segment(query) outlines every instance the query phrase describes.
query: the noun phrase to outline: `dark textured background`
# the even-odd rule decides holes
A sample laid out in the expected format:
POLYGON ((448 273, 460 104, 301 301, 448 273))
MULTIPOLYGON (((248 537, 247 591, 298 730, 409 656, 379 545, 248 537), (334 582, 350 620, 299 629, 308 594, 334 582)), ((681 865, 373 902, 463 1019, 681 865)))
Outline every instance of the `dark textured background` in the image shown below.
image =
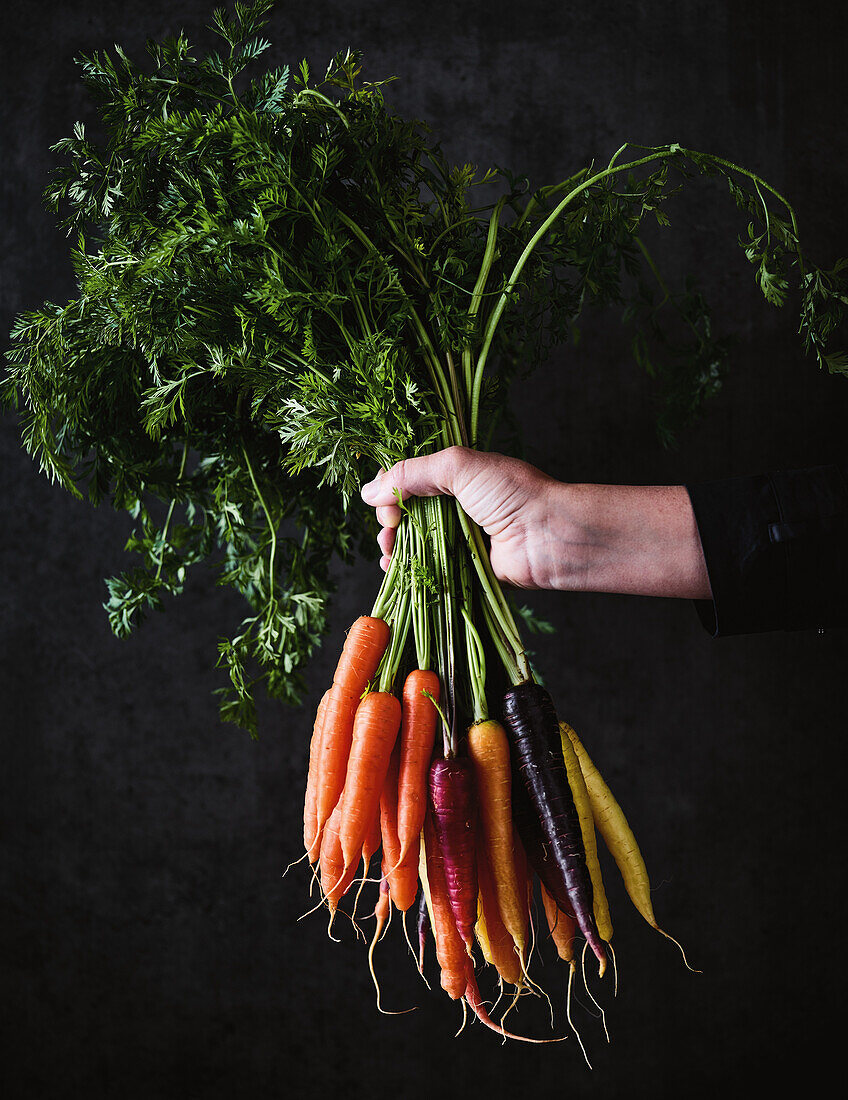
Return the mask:
MULTIPOLYGON (((621 989, 608 1014, 613 1043, 602 1043, 598 1023, 577 1012, 596 1069, 588 1073, 573 1042, 544 1048, 502 1044, 479 1026, 453 1040, 460 1016, 443 995, 423 989, 396 939, 377 952, 388 1007, 420 1006, 411 1016, 378 1016, 361 944, 327 942, 321 915, 295 923, 308 904, 302 864, 281 881, 281 868, 298 853, 300 805, 311 713, 351 619, 370 604, 379 577, 372 563, 343 574, 330 641, 311 672, 312 695, 301 712, 263 705, 259 743, 218 722, 213 697, 216 638, 238 621, 239 603, 205 577, 128 642, 113 640, 102 609, 103 577, 121 570, 128 519, 74 502, 36 475, 9 416, 1 421, 0 686, 2 737, 2 1038, 10 1045, 0 1064, 9 1098, 207 1098, 279 1095, 297 1080, 295 1095, 502 1096, 562 1088, 569 1097, 742 1095, 779 1073, 781 1096, 835 1072, 845 1086, 843 1054, 831 1031, 843 1008, 845 631, 709 639, 688 603, 608 596, 539 594, 533 605, 559 628, 539 646, 539 661, 634 823, 651 870, 659 919, 683 939, 702 975, 687 973, 674 949, 640 921, 609 871, 621 989)), ((680 142, 726 155, 759 171, 794 201, 809 254, 824 265, 846 249, 845 5, 684 2, 338 3, 281 4, 270 26, 276 60, 325 62, 340 46, 362 47, 370 76, 400 75, 387 94, 398 111, 428 118, 456 159, 511 166, 541 183, 561 178, 594 156, 604 160, 623 140, 680 142)), ((576 480, 667 483, 826 462, 843 455, 848 382, 823 376, 798 351, 795 316, 766 308, 733 241, 742 228, 727 195, 698 183, 677 206, 660 254, 668 270, 698 269, 723 329, 739 333, 732 378, 706 420, 671 454, 654 443, 650 400, 613 317, 594 317, 579 348, 558 354, 517 401, 535 462, 556 476, 576 480)), ((205 41, 206 2, 68 2, 23 4, 3 16, 0 319, 5 332, 17 310, 72 293, 66 245, 39 204, 55 141, 90 114, 72 57, 117 41, 138 56, 146 38, 185 29, 205 41)), ((561 972, 548 965, 543 976, 562 1018, 561 972)), ((529 1032, 542 1018, 525 1006, 510 1018, 529 1032)))

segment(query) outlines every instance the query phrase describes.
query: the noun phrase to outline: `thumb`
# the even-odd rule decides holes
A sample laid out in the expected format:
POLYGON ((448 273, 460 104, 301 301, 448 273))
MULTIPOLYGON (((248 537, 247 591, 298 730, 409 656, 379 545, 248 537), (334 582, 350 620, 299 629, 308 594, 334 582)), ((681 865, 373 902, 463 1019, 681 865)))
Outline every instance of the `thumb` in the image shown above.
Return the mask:
POLYGON ((400 491, 403 500, 413 496, 454 495, 459 468, 466 448, 452 447, 433 454, 402 460, 361 488, 361 497, 366 504, 376 507, 391 505, 397 503, 396 490, 400 491))

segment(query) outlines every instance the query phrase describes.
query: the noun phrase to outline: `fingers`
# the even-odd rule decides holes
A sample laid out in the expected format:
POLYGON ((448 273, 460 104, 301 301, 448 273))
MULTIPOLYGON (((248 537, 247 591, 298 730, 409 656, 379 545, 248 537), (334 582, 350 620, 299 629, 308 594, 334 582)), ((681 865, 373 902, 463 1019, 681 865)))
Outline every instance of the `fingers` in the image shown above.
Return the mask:
POLYGON ((475 452, 459 447, 451 447, 433 454, 403 460, 384 472, 379 473, 375 479, 362 487, 361 493, 364 503, 380 508, 393 506, 397 509, 396 491, 400 491, 402 500, 412 496, 432 496, 442 494, 455 495, 456 483, 462 471, 474 458, 475 452))
POLYGON ((377 543, 384 556, 388 557, 391 555, 395 541, 395 530, 391 528, 382 528, 377 537, 377 543))
POLYGON ((395 542, 395 532, 403 514, 397 502, 399 492, 403 501, 412 496, 457 495, 473 464, 479 457, 476 452, 463 447, 451 447, 431 455, 403 460, 386 471, 381 470, 373 480, 362 487, 361 494, 364 503, 375 507, 377 520, 381 527, 377 539, 382 555, 379 565, 385 572, 388 568, 395 542))
POLYGON ((391 528, 395 528, 399 525, 402 513, 400 508, 396 505, 389 505, 376 507, 376 517, 378 522, 382 527, 391 528))

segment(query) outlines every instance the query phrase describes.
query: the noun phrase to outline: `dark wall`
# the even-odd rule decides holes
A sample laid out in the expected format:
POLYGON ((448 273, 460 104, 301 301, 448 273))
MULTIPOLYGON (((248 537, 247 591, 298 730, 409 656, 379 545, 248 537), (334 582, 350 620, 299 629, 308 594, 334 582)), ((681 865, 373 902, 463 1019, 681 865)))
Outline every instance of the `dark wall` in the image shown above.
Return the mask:
MULTIPOLYGON (((21 450, 13 417, 1 421, 0 684, 2 739, 2 1035, 11 1047, 0 1063, 8 1097, 202 1098, 279 1095, 298 1078, 295 1095, 504 1096, 560 1088, 570 1097, 742 1095, 779 1073, 781 1095, 843 1069, 831 1028, 844 1008, 843 860, 846 633, 838 630, 710 640, 687 602, 593 595, 538 594, 532 604, 559 629, 537 645, 540 666, 628 812, 649 863, 658 918, 684 943, 701 974, 688 973, 674 947, 641 922, 607 865, 619 971, 619 997, 603 991, 612 1043, 583 1009, 574 1010, 595 1067, 589 1074, 573 1041, 548 1047, 506 1045, 476 1025, 454 1040, 459 1010, 417 978, 397 927, 376 954, 386 1008, 420 1007, 410 1015, 378 1015, 362 942, 329 942, 322 914, 297 919, 311 904, 304 865, 280 872, 299 852, 301 795, 312 712, 350 621, 370 605, 379 579, 373 562, 342 573, 332 636, 311 671, 312 694, 301 711, 262 704, 260 742, 219 724, 214 700, 216 639, 236 624, 242 608, 207 575, 127 642, 112 638, 102 609, 103 578, 122 570, 127 517, 74 502, 43 480, 21 450)), ((324 61, 346 44, 363 48, 370 77, 399 74, 387 95, 398 111, 428 118, 455 159, 503 165, 551 182, 623 143, 678 140, 751 166, 793 200, 810 254, 824 265, 846 250, 845 6, 759 2, 428 3, 359 3, 281 4, 270 26, 275 59, 324 61)), ((655 444, 650 397, 613 315, 589 319, 579 348, 560 352, 516 399, 534 462, 561 479, 668 484, 829 461, 844 455, 848 381, 821 375, 798 348, 795 316, 764 306, 734 240, 743 228, 727 195, 697 183, 675 209, 659 252, 670 272, 697 271, 724 330, 738 333, 732 376, 705 420, 671 453, 655 444)), ((138 56, 146 39, 181 28, 202 39, 207 3, 68 2, 23 4, 3 18, 0 312, 3 332, 20 309, 73 293, 65 242, 39 204, 54 143, 89 113, 72 56, 117 42, 138 56)), ((563 1026, 563 975, 550 962, 540 974, 563 1026)), ((541 1031, 545 1013, 524 1005, 509 1018, 519 1030, 541 1031)))

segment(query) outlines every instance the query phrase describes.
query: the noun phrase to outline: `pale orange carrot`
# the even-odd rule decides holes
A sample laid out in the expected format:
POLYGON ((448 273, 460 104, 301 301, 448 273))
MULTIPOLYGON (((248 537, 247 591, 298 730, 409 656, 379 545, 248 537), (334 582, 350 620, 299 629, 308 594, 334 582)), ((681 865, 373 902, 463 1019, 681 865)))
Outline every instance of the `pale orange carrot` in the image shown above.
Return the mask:
POLYGON ((322 697, 317 710, 310 747, 307 783, 304 804, 304 845, 310 863, 314 863, 318 857, 320 849, 320 833, 317 822, 319 763, 321 751, 321 742, 330 691, 329 688, 322 697))
POLYGON ((513 936, 506 927, 500 913, 496 889, 485 846, 478 842, 477 861, 479 897, 478 926, 478 936, 481 917, 489 949, 490 961, 504 981, 516 986, 522 984, 522 968, 521 961, 516 951, 513 936))
POLYGON ((318 766, 316 804, 316 828, 319 834, 340 798, 344 785, 356 711, 359 703, 359 696, 335 683, 329 691, 324 719, 318 766))
POLYGON ((576 922, 574 918, 557 907, 555 901, 540 882, 540 889, 549 929, 559 957, 573 966, 574 962, 574 945, 577 932, 576 922))
POLYGON ((486 852, 491 870, 491 879, 501 919, 523 958, 525 953, 527 916, 526 888, 522 893, 516 866, 513 820, 511 802, 511 771, 509 747, 505 731, 498 721, 488 720, 474 724, 468 731, 468 753, 474 763, 483 840, 482 850, 486 852))

